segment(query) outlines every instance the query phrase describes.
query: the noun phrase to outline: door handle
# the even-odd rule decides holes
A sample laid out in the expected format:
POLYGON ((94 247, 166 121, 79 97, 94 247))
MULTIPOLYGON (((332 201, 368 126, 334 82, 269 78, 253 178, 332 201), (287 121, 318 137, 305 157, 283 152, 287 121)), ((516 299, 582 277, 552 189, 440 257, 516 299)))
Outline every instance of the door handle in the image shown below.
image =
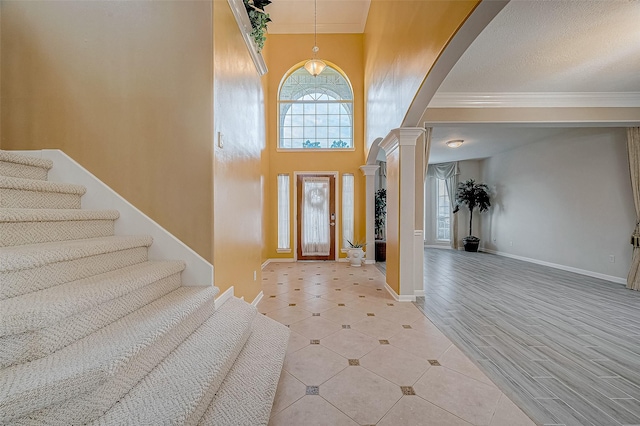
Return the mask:
POLYGON ((330 222, 330 226, 335 226, 335 222, 330 222))

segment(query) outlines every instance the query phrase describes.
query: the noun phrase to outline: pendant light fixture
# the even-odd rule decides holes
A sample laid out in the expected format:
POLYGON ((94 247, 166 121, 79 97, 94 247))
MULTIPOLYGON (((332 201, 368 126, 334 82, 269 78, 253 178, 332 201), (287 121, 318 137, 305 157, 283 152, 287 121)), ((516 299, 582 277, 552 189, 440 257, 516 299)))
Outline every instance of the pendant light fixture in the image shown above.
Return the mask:
POLYGON ((326 63, 320 59, 317 59, 316 56, 319 49, 317 45, 317 0, 314 0, 314 46, 312 50, 313 54, 313 57, 305 63, 304 67, 311 75, 315 77, 321 73, 324 69, 326 67, 326 63))

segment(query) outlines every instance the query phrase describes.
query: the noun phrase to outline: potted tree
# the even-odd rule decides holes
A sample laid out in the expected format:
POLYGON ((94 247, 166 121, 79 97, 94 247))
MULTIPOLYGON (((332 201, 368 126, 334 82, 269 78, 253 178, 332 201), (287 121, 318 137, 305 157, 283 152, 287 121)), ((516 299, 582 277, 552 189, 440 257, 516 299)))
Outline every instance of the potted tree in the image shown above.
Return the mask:
POLYGON ((375 260, 381 262, 386 261, 386 236, 385 238, 386 230, 386 189, 382 188, 376 191, 375 196, 375 260))
POLYGON ((488 185, 476 183, 472 178, 466 181, 459 183, 457 189, 455 199, 457 204, 452 213, 457 213, 461 204, 466 205, 470 212, 469 227, 469 236, 463 238, 464 249, 468 252, 477 252, 480 240, 478 237, 473 236, 472 227, 473 212, 476 208, 481 212, 487 211, 490 206, 490 197, 488 193, 488 185))

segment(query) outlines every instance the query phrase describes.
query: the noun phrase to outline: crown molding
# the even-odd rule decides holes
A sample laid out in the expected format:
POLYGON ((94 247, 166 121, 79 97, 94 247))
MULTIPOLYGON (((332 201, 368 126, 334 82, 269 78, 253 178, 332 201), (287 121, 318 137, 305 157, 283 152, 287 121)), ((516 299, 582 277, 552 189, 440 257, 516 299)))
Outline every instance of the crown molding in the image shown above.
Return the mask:
POLYGON ((427 108, 507 108, 530 107, 560 108, 591 107, 640 107, 640 92, 465 92, 444 92, 435 94, 427 108))
POLYGON ((250 55, 253 61, 259 76, 266 74, 268 70, 265 62, 262 56, 258 51, 257 47, 250 34, 253 30, 243 2, 243 0, 228 0, 229 5, 235 18, 250 55))

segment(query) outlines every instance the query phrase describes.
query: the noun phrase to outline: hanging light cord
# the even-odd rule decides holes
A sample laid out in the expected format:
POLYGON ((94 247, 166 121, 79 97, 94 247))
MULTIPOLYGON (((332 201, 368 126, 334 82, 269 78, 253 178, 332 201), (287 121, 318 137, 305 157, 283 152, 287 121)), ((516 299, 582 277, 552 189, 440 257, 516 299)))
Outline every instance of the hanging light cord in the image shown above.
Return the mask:
POLYGON ((316 54, 318 50, 317 43, 317 0, 314 0, 314 46, 313 50, 314 58, 316 57, 316 54))

